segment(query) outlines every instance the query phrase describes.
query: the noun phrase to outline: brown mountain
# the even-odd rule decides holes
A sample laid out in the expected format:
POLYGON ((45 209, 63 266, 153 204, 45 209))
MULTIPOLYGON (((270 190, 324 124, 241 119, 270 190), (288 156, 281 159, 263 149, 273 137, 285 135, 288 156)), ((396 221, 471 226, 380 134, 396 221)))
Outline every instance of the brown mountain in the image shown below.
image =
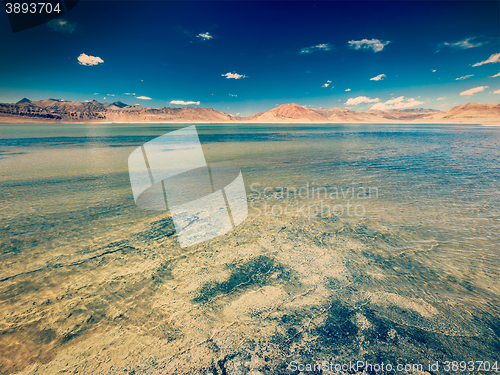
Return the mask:
POLYGON ((409 110, 398 110, 382 111, 378 110, 368 111, 355 111, 342 107, 336 107, 325 109, 308 108, 294 103, 281 105, 267 112, 262 112, 244 119, 248 121, 261 122, 318 122, 341 123, 349 122, 360 123, 380 123, 398 121, 411 121, 423 119, 436 111, 432 110, 419 109, 409 110))
POLYGON ((87 102, 72 102, 59 99, 50 99, 34 101, 25 98, 15 104, 0 104, 0 122, 219 122, 259 122, 263 123, 290 122, 357 123, 390 123, 394 122, 453 123, 457 122, 470 123, 500 123, 500 104, 490 103, 470 103, 458 106, 443 112, 419 108, 412 109, 380 111, 382 110, 355 111, 342 107, 335 107, 326 109, 305 107, 294 103, 281 105, 266 112, 262 112, 248 117, 237 117, 208 108, 187 107, 181 108, 175 108, 165 107, 156 109, 144 107, 139 105, 128 105, 119 101, 112 103, 101 103, 94 100, 87 102))
POLYGON ((434 121, 439 122, 477 122, 482 123, 495 122, 500 123, 500 104, 490 103, 469 103, 454 107, 448 110, 431 115, 425 118, 426 123, 434 121))
POLYGON ((211 108, 196 108, 192 107, 178 108, 172 108, 166 107, 157 109, 153 109, 136 105, 130 106, 119 101, 112 103, 100 103, 94 100, 87 102, 72 102, 59 99, 48 99, 36 101, 24 100, 16 104, 0 104, 0 122, 125 122, 221 122, 234 121, 232 116, 215 110, 211 108))
POLYGON ((245 119, 253 122, 284 122, 295 121, 300 122, 321 121, 325 121, 327 120, 325 116, 310 109, 299 105, 295 103, 283 104, 266 112, 262 112, 245 119))

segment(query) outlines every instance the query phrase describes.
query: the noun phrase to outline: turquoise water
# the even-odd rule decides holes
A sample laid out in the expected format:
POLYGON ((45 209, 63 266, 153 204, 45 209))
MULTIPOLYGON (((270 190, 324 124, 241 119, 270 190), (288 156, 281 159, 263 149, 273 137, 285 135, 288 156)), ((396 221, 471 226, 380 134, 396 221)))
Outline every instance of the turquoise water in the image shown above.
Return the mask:
MULTIPOLYGON (((256 324, 275 324, 294 340, 281 338, 280 350, 291 354, 293 342, 299 360, 321 359, 322 353, 340 360, 355 359, 425 361, 499 360, 500 344, 500 128, 465 125, 369 125, 344 124, 322 125, 217 124, 197 126, 207 162, 229 162, 241 167, 250 205, 249 218, 230 235, 209 241, 193 251, 208 257, 227 253, 228 260, 207 258, 194 279, 174 276, 188 265, 175 263, 168 271, 175 275, 141 293, 151 297, 161 288, 187 286, 176 298, 188 300, 204 313, 215 304, 222 310, 258 289, 274 288, 301 296, 308 287, 316 289, 316 300, 299 305, 281 305, 266 316, 249 314, 249 305, 260 311, 260 302, 245 302, 248 309, 243 315, 256 324), (275 282, 265 277, 247 289, 227 287, 234 276, 223 282, 216 275, 222 263, 235 272, 231 264, 256 256, 258 266, 266 258, 270 269, 282 270, 275 282), (303 319, 322 309, 329 312, 308 330, 318 345, 306 344, 303 319), (339 207, 351 204, 358 208, 357 214, 321 215, 321 203, 339 207), (293 192, 302 188, 312 194, 297 197, 293 192), (198 301, 212 301, 210 307, 197 305, 198 301), (320 189, 320 196, 310 192, 311 186, 320 189), (333 309, 328 301, 337 301, 333 309)), ((85 262, 120 244, 142 250, 148 260, 133 283, 158 272, 157 258, 171 261, 173 255, 186 257, 186 262, 195 262, 178 247, 167 214, 140 210, 135 207, 128 179, 127 158, 134 147, 184 125, 138 124, 0 124, 0 176, 3 203, 0 207, 0 289, 2 296, 2 331, 15 341, 35 321, 38 328, 27 334, 27 348, 40 346, 40 332, 52 331, 48 340, 60 353, 69 350, 64 338, 69 334, 89 340, 75 325, 67 327, 56 318, 64 310, 58 302, 38 310, 26 301, 55 301, 61 292, 57 285, 82 280, 89 267, 85 262), (71 272, 71 282, 60 272, 71 272)), ((95 313, 115 305, 112 288, 89 289, 87 298, 98 295, 107 306, 87 304, 86 309, 95 313)), ((57 363, 57 357, 41 354, 20 356, 18 369, 34 363, 57 363)), ((227 314, 201 318, 186 313, 185 318, 197 323, 209 318, 211 327, 224 324, 227 314)), ((90 269, 106 285, 106 275, 115 272, 96 263, 90 269)), ((113 329, 122 324, 104 317, 91 326, 113 329)), ((285 374, 286 361, 276 355, 272 361, 285 374)), ((114 266, 120 268, 127 256, 123 246, 114 266)), ((169 345, 176 348, 186 345, 185 338, 174 338, 169 345)), ((249 348, 242 346, 237 354, 243 359, 249 348)), ((233 335, 247 338, 249 331, 237 331, 233 335)), ((140 322, 142 314, 138 313, 129 321, 140 322)), ((178 313, 174 310, 165 313, 165 320, 178 313)), ((212 332, 202 324, 199 332, 212 332)), ((82 342, 74 339, 74 349, 82 342)), ((126 292, 134 297, 137 289, 126 292)))

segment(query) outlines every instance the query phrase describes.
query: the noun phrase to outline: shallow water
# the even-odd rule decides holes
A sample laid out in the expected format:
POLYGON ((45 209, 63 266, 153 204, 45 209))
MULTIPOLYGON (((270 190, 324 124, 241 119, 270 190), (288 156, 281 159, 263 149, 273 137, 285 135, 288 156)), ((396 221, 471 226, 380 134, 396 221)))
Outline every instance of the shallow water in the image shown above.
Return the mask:
POLYGON ((363 361, 411 364, 450 361, 500 361, 500 230, 500 129, 469 125, 301 125, 197 125, 207 162, 228 162, 240 166, 247 190, 249 217, 232 232, 188 249, 180 249, 169 214, 136 208, 128 181, 127 157, 139 144, 186 125, 138 124, 0 124, 0 176, 3 203, 0 207, 0 354, 0 373, 54 373, 61 370, 84 373, 213 373, 244 374, 256 371, 275 374, 294 373, 290 363, 363 361))

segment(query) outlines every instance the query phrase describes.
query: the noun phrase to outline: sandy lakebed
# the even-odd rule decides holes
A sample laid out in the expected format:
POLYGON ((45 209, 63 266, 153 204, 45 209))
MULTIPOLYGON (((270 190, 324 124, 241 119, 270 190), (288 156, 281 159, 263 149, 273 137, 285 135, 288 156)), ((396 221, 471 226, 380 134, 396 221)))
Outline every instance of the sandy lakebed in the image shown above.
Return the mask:
POLYGON ((0 124, 0 178, 2 182, 2 204, 0 208, 0 374, 288 374, 309 373, 307 365, 326 364, 333 373, 377 373, 376 368, 335 367, 358 361, 371 365, 411 366, 398 373, 445 373, 446 362, 474 362, 470 373, 487 373, 485 366, 500 362, 500 230, 500 129, 476 125, 352 124, 243 124, 197 125, 207 162, 229 162, 241 167, 249 206, 249 218, 227 234, 188 248, 180 248, 169 212, 144 211, 133 204, 126 159, 135 147, 185 124, 0 124), (429 367, 438 363, 439 371, 429 367))

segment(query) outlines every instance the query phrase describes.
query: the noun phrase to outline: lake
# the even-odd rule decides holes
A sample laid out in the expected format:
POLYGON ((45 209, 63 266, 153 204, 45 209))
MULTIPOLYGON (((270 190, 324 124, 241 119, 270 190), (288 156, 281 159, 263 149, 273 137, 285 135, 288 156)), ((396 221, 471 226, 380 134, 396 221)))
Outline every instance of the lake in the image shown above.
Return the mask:
POLYGON ((204 124, 196 125, 207 163, 228 162, 241 168, 246 189, 249 212, 246 220, 228 233, 191 247, 180 248, 169 212, 145 211, 134 204, 127 166, 128 156, 135 148, 160 135, 187 126, 183 124, 0 124, 0 179, 3 193, 0 208, 0 373, 52 374, 61 371, 99 374, 120 373, 292 374, 319 363, 333 371, 349 361, 365 363, 354 371, 376 373, 376 365, 406 366, 406 373, 439 372, 452 365, 459 370, 482 373, 500 363, 500 128, 455 124, 204 124))

